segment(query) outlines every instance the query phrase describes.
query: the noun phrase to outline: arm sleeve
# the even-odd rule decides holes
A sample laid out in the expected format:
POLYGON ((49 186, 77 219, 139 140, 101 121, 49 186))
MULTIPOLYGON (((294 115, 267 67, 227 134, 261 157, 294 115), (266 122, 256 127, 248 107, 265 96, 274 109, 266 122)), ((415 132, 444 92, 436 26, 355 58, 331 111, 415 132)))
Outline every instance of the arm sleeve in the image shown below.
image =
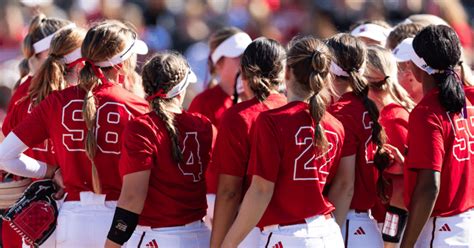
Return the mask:
POLYGON ((437 116, 429 110, 424 108, 420 108, 414 110, 410 116, 408 134, 409 139, 408 144, 408 153, 405 164, 408 169, 429 169, 437 171, 441 171, 444 154, 444 142, 443 140, 441 123, 437 116))
POLYGON ((14 133, 10 133, 6 138, 0 145, 0 161, 1 169, 13 174, 24 177, 35 178, 44 178, 47 170, 47 164, 40 162, 21 153, 29 147, 23 143, 14 133))
POLYGON ((253 130, 253 138, 251 144, 251 149, 248 174, 253 175, 257 175, 271 182, 276 182, 278 176, 281 159, 281 155, 279 145, 280 143, 276 129, 270 119, 263 114, 261 114, 258 118, 255 124, 255 128, 253 130))
POLYGON ((155 147, 150 140, 151 137, 155 137, 156 134, 151 130, 149 126, 144 123, 137 120, 129 122, 124 130, 123 137, 122 153, 120 161, 120 171, 122 175, 130 174, 136 172, 148 170, 152 168, 154 163, 155 147))

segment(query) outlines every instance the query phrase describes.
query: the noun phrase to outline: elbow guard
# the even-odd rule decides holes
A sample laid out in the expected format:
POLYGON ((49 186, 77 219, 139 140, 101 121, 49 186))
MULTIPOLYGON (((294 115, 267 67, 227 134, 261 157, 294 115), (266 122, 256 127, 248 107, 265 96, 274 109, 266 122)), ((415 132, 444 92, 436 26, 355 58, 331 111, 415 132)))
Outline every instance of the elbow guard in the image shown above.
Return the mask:
POLYGON ((382 230, 382 237, 385 242, 395 243, 399 243, 399 242, 407 221, 408 213, 407 211, 393 206, 389 206, 386 214, 385 219, 382 230))

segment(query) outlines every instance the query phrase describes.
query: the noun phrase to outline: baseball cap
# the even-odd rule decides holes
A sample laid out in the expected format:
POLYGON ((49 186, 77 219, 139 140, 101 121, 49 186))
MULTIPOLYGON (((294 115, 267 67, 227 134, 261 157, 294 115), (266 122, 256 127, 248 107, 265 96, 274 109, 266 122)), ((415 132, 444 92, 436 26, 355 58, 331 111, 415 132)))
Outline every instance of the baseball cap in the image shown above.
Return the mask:
POLYGON ((212 62, 215 64, 218 62, 221 57, 225 57, 234 58, 239 56, 243 54, 248 45, 253 41, 248 34, 244 32, 240 32, 225 40, 220 44, 217 47, 212 54, 211 57, 212 62))
POLYGON ((134 54, 137 54, 144 55, 148 53, 148 47, 144 41, 135 38, 128 41, 123 51, 122 51, 110 59, 106 61, 104 61, 93 63, 97 66, 102 67, 108 67, 112 66, 117 65, 125 61, 129 58, 134 54))
POLYGON ((432 74, 440 72, 440 70, 435 69, 431 67, 426 63, 424 59, 418 56, 415 51, 412 44, 413 42, 413 38, 406 38, 393 50, 393 54, 398 62, 404 62, 411 61, 419 68, 431 75, 432 74))
POLYGON ((390 28, 386 28, 376 24, 370 23, 366 23, 368 24, 363 24, 356 27, 350 34, 356 37, 364 37, 383 43, 385 43, 386 40, 391 31, 391 29, 390 28))

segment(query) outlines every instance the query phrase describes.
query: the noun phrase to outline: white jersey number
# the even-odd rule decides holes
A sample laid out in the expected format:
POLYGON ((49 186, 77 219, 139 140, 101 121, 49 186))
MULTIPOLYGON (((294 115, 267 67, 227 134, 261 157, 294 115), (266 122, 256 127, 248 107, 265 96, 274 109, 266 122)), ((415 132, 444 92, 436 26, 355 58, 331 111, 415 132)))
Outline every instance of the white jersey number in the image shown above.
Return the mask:
POLYGON ((449 112, 446 113, 449 119, 453 129, 454 130, 455 140, 453 144, 453 154, 457 161, 464 161, 470 159, 471 154, 474 154, 474 107, 468 105, 467 110, 467 119, 460 116, 453 120, 451 117, 449 112))
POLYGON ((183 157, 183 161, 178 165, 180 170, 184 176, 192 176, 193 182, 197 182, 201 181, 203 174, 202 162, 200 155, 200 145, 197 132, 186 132, 185 137, 183 141, 183 147, 182 151, 183 157))
MULTIPOLYGON (((376 152, 376 148, 377 148, 372 141, 372 134, 370 134, 368 138, 365 142, 365 159, 367 164, 371 164, 374 163, 374 157, 376 152)), ((363 113, 362 123, 365 130, 371 130, 373 126, 373 122, 368 112, 367 111, 363 113)))

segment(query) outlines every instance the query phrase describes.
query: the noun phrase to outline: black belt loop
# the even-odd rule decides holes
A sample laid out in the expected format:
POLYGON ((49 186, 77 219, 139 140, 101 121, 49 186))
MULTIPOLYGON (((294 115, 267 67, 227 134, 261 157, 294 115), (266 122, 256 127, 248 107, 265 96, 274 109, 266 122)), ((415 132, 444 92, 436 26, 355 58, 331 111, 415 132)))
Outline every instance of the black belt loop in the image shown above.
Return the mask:
POLYGON ((348 218, 346 221, 346 229, 345 238, 344 243, 345 241, 345 247, 348 247, 349 229, 349 222, 350 222, 348 218))
POLYGON ((268 248, 272 234, 274 233, 272 232, 271 231, 267 240, 267 242, 265 246, 265 248, 268 248))
POLYGON ((142 234, 139 242, 137 248, 141 248, 140 247, 142 243, 146 232, 144 230, 143 234, 142 234))
POLYGON ((430 244, 430 248, 433 248, 433 245, 435 237, 436 225, 436 221, 437 217, 433 217, 433 225, 432 236, 430 244))

